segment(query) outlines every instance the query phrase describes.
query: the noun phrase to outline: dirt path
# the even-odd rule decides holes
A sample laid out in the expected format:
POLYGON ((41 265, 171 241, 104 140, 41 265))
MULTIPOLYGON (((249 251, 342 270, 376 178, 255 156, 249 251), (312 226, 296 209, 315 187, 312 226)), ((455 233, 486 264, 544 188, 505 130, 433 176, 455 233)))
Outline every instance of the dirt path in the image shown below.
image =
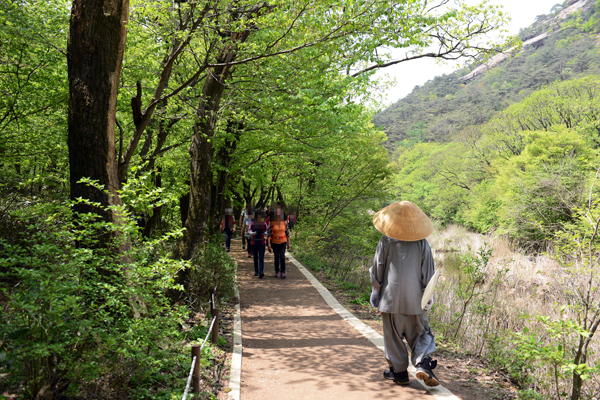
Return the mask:
POLYGON ((326 399, 434 399, 412 378, 409 387, 400 387, 382 377, 386 363, 380 351, 329 307, 318 292, 291 262, 286 262, 287 279, 279 279, 274 276, 273 256, 267 252, 265 258, 265 278, 254 277, 253 262, 241 248, 241 241, 233 240, 231 246, 231 254, 238 262, 238 275, 241 301, 243 348, 241 394, 242 400, 257 399, 264 400, 309 399, 313 400, 326 399))

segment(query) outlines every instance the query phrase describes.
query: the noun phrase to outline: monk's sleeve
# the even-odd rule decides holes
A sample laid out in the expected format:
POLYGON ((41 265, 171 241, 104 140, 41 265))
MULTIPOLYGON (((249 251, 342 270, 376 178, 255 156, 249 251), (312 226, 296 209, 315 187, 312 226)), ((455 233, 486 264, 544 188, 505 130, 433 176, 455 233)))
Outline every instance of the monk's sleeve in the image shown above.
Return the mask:
POLYGON ((382 285, 385 272, 386 264, 386 249, 384 243, 383 236, 379 242, 377 246, 372 266, 369 271, 370 273, 370 280, 372 285, 374 289, 380 289, 381 285, 382 285))
POLYGON ((431 278, 433 277, 435 270, 434 262, 432 252, 429 244, 427 240, 423 240, 423 244, 421 250, 421 261, 422 259, 421 268, 421 280, 422 290, 424 290, 428 283, 431 278))

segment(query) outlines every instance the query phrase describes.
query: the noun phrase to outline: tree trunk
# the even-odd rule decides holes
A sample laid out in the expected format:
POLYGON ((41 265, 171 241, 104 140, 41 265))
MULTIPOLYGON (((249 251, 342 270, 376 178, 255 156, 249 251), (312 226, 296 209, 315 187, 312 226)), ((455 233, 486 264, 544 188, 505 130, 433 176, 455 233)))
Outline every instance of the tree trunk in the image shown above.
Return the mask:
MULTIPOLYGON (((217 113, 225 86, 222 80, 227 72, 221 68, 208 75, 204 86, 202 100, 197 111, 197 121, 194 125, 192 143, 189 150, 190 158, 190 183, 189 206, 183 236, 179 238, 172 252, 172 259, 191 260, 194 256, 209 221, 212 185, 213 176, 211 170, 213 155, 212 139, 217 121, 217 113)), ((174 283, 182 285, 187 293, 189 278, 189 269, 179 270, 174 283)), ((178 291, 170 290, 169 295, 173 301, 179 300, 184 293, 178 291)))
MULTIPOLYGON (((193 131, 192 143, 189 150, 190 158, 190 203, 183 236, 178 239, 172 254, 173 259, 191 260, 194 256, 200 242, 209 223, 213 180, 211 169, 213 157, 212 141, 218 119, 218 112, 225 87, 225 82, 231 72, 229 63, 233 62, 237 55, 237 45, 245 42, 251 32, 252 25, 242 32, 230 32, 224 34, 227 38, 222 49, 216 59, 218 66, 208 73, 203 88, 201 99, 197 111, 197 117, 193 131)), ((175 280, 175 284, 181 284, 187 293, 189 278, 189 269, 179 271, 175 280)), ((245 17, 232 9, 230 22, 234 23, 245 17)), ((169 295, 174 302, 181 298, 183 293, 176 291, 170 291, 169 295)), ((267 3, 256 6, 256 10, 248 13, 249 16, 264 9, 268 9, 267 3)))
MULTIPOLYGON (((575 357, 573 361, 575 365, 583 364, 587 364, 587 347, 595 331, 595 328, 591 333, 591 337, 586 337, 580 336, 578 349, 575 357)), ((575 370, 573 372, 573 380, 572 378, 573 386, 571 400, 579 400, 581 396, 581 389, 583 381, 579 372, 575 370)))
MULTIPOLYGON (((71 199, 84 198, 104 206, 122 204, 117 192, 119 187, 115 141, 115 130, 117 93, 125 45, 129 12, 129 0, 105 0, 101 1, 81 0, 73 0, 68 45, 69 110, 68 115, 68 144, 69 150, 71 199), (98 181, 109 193, 77 182, 85 177, 98 181)), ((108 212, 89 205, 79 204, 74 207, 77 212, 92 212, 98 214, 108 221, 113 221, 115 217, 108 212)))
MULTIPOLYGON (((190 198, 190 193, 188 192, 180 197, 179 202, 180 208, 181 226, 184 227, 186 223, 188 215, 190 198)), ((190 182, 186 182, 187 185, 190 182)))
POLYGON ((275 187, 277 195, 277 200, 282 207, 282 208, 286 208, 286 205, 285 200, 281 191, 281 189, 279 185, 275 186, 275 187))
POLYGON ((242 198, 243 196, 245 202, 244 207, 246 207, 251 204, 252 204, 253 194, 250 190, 251 188, 251 184, 246 181, 242 181, 242 198))
POLYGON ((211 167, 213 156, 212 138, 217 120, 217 111, 224 86, 219 80, 215 79, 216 73, 208 76, 204 86, 203 95, 204 101, 198 108, 198 122, 194 124, 192 143, 189 150, 190 158, 190 196, 184 234, 177 242, 172 255, 174 259, 190 260, 194 255, 207 225, 210 209, 212 182, 212 176, 211 167))
POLYGON ((573 388, 571 398, 571 400, 579 400, 581 395, 581 387, 583 382, 581 377, 578 373, 574 371, 573 374, 573 388))
MULTIPOLYGON (((146 224, 143 231, 143 236, 149 239, 157 223, 161 213, 162 205, 153 207, 153 211, 152 215, 147 219, 146 224)), ((162 168, 157 166, 155 173, 155 187, 158 188, 162 186, 162 168)))
POLYGON ((211 195, 211 210, 209 231, 217 232, 226 206, 225 201, 225 193, 227 189, 230 175, 229 171, 231 163, 243 126, 240 122, 236 123, 229 121, 227 125, 227 132, 234 137, 231 139, 227 139, 217 153, 215 160, 219 168, 217 174, 215 187, 211 195))

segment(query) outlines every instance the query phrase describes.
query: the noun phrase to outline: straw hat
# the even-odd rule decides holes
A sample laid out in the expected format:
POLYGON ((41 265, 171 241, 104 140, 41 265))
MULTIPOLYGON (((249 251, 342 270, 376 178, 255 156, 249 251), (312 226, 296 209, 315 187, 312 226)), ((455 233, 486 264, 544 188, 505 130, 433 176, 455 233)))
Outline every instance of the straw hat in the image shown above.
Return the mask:
POLYGON ((408 201, 401 201, 390 205, 382 209, 373 216, 373 224, 380 232, 389 237, 404 241, 417 241, 425 238, 431 234, 433 230, 433 225, 431 221, 419 207, 408 201))

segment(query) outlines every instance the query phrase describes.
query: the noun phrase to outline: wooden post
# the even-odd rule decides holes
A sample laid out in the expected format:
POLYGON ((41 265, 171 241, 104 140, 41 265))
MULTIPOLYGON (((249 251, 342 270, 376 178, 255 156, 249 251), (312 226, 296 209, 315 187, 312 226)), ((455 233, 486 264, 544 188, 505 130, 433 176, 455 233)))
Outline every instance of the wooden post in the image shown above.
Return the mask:
POLYGON ((192 354, 192 361, 194 356, 196 356, 196 360, 192 380, 193 393, 200 394, 200 371, 201 345, 194 345, 191 350, 192 354))
POLYGON ((219 309, 214 307, 213 312, 213 318, 216 317, 213 328, 212 333, 212 338, 211 343, 215 344, 218 342, 219 330, 219 309))

